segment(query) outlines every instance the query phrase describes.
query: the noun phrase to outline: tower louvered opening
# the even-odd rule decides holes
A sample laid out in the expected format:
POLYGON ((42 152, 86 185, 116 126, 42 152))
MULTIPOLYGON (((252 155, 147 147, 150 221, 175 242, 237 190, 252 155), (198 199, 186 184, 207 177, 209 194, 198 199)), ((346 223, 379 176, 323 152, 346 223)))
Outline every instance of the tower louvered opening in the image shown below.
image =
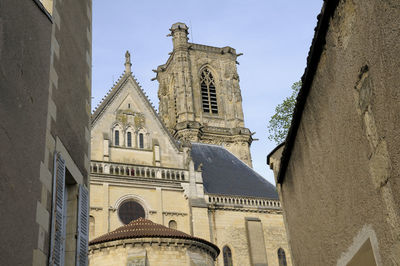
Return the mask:
POLYGON ((215 82, 211 72, 206 68, 202 71, 200 80, 201 88, 202 102, 203 112, 215 114, 218 114, 218 109, 216 91, 215 82))

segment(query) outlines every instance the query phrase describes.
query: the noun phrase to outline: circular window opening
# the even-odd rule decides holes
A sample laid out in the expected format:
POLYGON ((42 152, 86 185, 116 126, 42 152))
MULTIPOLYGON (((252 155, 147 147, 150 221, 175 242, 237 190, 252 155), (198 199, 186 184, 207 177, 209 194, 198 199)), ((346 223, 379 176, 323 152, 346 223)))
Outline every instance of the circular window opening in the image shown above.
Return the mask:
POLYGON ((134 201, 127 201, 123 203, 119 207, 118 211, 118 215, 120 219, 124 224, 128 224, 129 223, 133 220, 135 220, 141 217, 145 219, 145 212, 143 207, 138 203, 134 201))

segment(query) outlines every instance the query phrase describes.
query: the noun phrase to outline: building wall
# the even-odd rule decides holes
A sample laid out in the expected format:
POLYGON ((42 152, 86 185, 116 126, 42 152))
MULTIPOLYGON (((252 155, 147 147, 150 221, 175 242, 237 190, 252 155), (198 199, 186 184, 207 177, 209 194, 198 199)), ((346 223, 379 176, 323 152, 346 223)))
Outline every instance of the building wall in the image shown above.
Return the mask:
POLYGON ((163 185, 164 184, 155 185, 136 182, 129 180, 113 182, 102 182, 98 179, 94 178, 90 187, 90 202, 91 210, 90 214, 94 219, 95 222, 94 227, 95 233, 91 235, 91 239, 112 231, 123 225, 118 216, 118 210, 119 204, 126 200, 131 199, 136 201, 144 207, 146 214, 146 218, 154 222, 168 227, 169 221, 174 220, 177 224, 177 229, 190 235, 190 221, 188 200, 184 196, 184 192, 180 185, 175 184, 163 185))
POLYGON ((211 236, 210 225, 210 219, 208 211, 208 208, 192 207, 191 209, 193 228, 193 235, 212 242, 211 236))
POLYGON ((398 29, 400 9, 397 1, 341 1, 330 23, 325 45, 304 110, 281 191, 281 196, 286 216, 293 258, 296 265, 345 265, 366 240, 370 240, 377 265, 396 265, 400 263, 399 214, 399 145, 400 100, 398 86, 400 79, 398 73, 400 65, 399 56, 400 50, 398 29))
POLYGON ((52 63, 54 68, 55 77, 53 82, 52 100, 55 107, 54 123, 51 123, 51 136, 60 138, 69 154, 83 176, 83 183, 88 184, 90 150, 90 138, 89 125, 91 114, 91 53, 92 45, 91 36, 92 32, 91 17, 91 0, 75 0, 73 1, 55 1, 54 16, 54 20, 58 21, 55 26, 53 38, 53 45, 57 46, 55 54, 52 59, 52 63))
MULTIPOLYGON (((1 122, 0 131, 0 171, 2 181, 0 187, 0 209, 1 223, 4 228, 0 242, 4 246, 10 247, 0 251, 0 257, 11 265, 32 265, 32 251, 38 247, 39 226, 37 222, 37 205, 43 210, 49 209, 50 202, 41 202, 42 188, 42 183, 40 179, 41 165, 45 149, 46 115, 47 115, 51 32, 52 23, 43 10, 33 1, 3 1, 0 5, 0 118, 1 122)), ((43 219, 43 223, 48 223, 48 219, 43 219)))
POLYGON ((246 228, 246 219, 255 219, 260 221, 262 226, 263 235, 257 235, 257 238, 264 239, 264 247, 257 247, 265 250, 259 250, 258 253, 265 252, 266 254, 268 266, 279 266, 277 253, 279 248, 283 248, 285 252, 288 266, 292 265, 282 214, 274 213, 263 213, 236 209, 226 210, 221 209, 213 210, 209 210, 210 221, 210 225, 212 229, 212 242, 218 246, 221 250, 221 254, 218 258, 218 265, 223 265, 223 256, 222 251, 225 244, 232 250, 232 260, 234 265, 252 265, 250 256, 249 235, 246 228))
POLYGON ((1 250, 1 258, 12 265, 46 265, 48 260, 50 245, 52 192, 54 153, 60 153, 65 160, 68 172, 72 179, 67 181, 88 185, 89 149, 89 134, 88 127, 90 112, 91 44, 91 0, 62 2, 58 0, 35 1, 2 1, 0 11, 0 68, 1 86, 0 114, 2 121, 0 146, 2 151, 0 167, 4 180, 1 187, 1 216, 5 226, 10 229, 4 232, 3 241, 8 241, 3 245, 11 248, 1 250))
MULTIPOLYGON (((171 220, 177 222, 177 229, 191 235, 210 241, 215 244, 222 250, 225 245, 229 246, 232 252, 233 261, 235 265, 252 265, 250 259, 249 234, 246 228, 246 219, 258 219, 262 226, 262 236, 258 235, 264 242, 264 246, 260 247, 266 256, 268 265, 279 265, 277 252, 280 247, 285 251, 287 264, 292 265, 283 219, 278 207, 273 207, 279 211, 256 207, 236 206, 235 209, 231 206, 215 209, 206 204, 202 207, 194 206, 190 207, 189 202, 179 184, 174 185, 160 183, 151 185, 142 181, 123 178, 108 177, 106 182, 105 176, 92 175, 90 190, 90 202, 91 210, 90 214, 94 223, 91 229, 90 240, 114 230, 123 225, 118 216, 118 205, 126 199, 132 199, 140 203, 146 211, 146 218, 168 227, 171 220)), ((217 261, 217 265, 223 265, 222 252, 217 261)))
POLYGON ((129 262, 136 265, 157 266, 155 265, 166 266, 172 265, 183 266, 214 266, 214 260, 206 250, 196 247, 196 242, 188 240, 153 238, 144 238, 142 239, 135 239, 123 241, 117 241, 96 245, 90 247, 90 253, 89 257, 90 261, 90 265, 101 266, 111 266, 128 265, 129 262), (111 245, 113 243, 118 243, 119 245, 115 246, 111 245), (130 244, 123 245, 124 242, 130 244))

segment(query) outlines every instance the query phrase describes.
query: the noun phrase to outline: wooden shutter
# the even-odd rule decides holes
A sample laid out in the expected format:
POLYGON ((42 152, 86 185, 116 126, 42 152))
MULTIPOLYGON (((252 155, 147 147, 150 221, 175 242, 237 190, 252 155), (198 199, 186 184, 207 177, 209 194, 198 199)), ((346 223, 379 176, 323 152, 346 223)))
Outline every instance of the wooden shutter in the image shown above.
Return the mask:
POLYGON ((88 265, 88 248, 89 226, 89 194, 87 189, 84 185, 79 185, 79 192, 78 215, 77 242, 76 265, 79 266, 84 266, 88 265))
POLYGON ((49 265, 64 265, 64 253, 65 243, 64 238, 65 234, 64 219, 64 213, 65 203, 64 199, 65 187, 65 162, 59 153, 56 152, 54 162, 54 169, 53 192, 52 222, 51 254, 50 255, 49 265))

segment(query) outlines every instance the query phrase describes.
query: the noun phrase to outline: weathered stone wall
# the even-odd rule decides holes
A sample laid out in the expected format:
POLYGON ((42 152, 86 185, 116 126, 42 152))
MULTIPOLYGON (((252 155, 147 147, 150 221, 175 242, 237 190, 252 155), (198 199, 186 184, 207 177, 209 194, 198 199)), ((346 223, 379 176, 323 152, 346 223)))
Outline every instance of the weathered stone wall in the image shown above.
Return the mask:
POLYGON ((179 151, 154 113, 146 102, 145 96, 139 92, 140 89, 132 77, 128 77, 126 82, 122 86, 115 95, 111 103, 107 104, 97 120, 92 124, 91 155, 92 160, 117 162, 131 164, 152 165, 156 165, 154 146, 155 144, 159 145, 160 155, 160 165, 166 167, 183 168, 185 164, 185 154, 179 151), (119 145, 114 144, 113 128, 118 124, 119 136, 119 145), (129 130, 132 135, 132 147, 127 147, 127 133, 129 130), (140 149, 138 137, 141 132, 144 136, 144 147, 140 149), (141 98, 143 100, 136 100, 141 98))
POLYGON ((183 190, 178 185, 172 185, 165 187, 161 184, 158 186, 152 186, 129 180, 114 180, 114 182, 100 182, 95 177, 90 188, 90 202, 91 210, 90 214, 95 220, 94 228, 95 232, 90 239, 97 237, 113 230, 123 225, 118 216, 118 210, 119 204, 126 200, 132 199, 138 202, 144 207, 146 214, 146 218, 150 220, 168 227, 169 221, 174 220, 177 224, 177 229, 190 235, 190 225, 188 200, 184 196, 183 190))
MULTIPOLYGON (((0 194, 0 209, 1 223, 4 228, 0 242, 2 246, 7 248, 1 249, 0 254, 1 260, 11 265, 32 265, 32 251, 37 248, 38 242, 39 227, 37 223, 37 206, 40 201, 42 192, 42 184, 39 178, 41 171, 41 163, 45 149, 46 116, 47 114, 51 32, 52 24, 45 12, 33 1, 2 1, 0 5, 0 118, 1 122, 0 131, 0 171, 1 175, 0 194)), ((46 203, 40 206, 42 211, 50 206, 46 203)), ((39 219, 48 224, 48 219, 39 219)))
MULTIPOLYGON (((137 239, 118 241, 95 245, 90 247, 89 261, 91 266, 111 266, 130 265, 129 263, 135 265, 158 266, 168 266, 172 265, 181 266, 214 266, 214 260, 206 249, 196 247, 196 241, 162 238, 144 238, 142 239, 137 239)), ((204 244, 200 244, 201 246, 205 246, 204 244)))
POLYGON ((56 110, 55 122, 51 129, 51 133, 54 138, 60 138, 69 154, 83 176, 84 183, 88 185, 90 148, 90 135, 89 128, 91 112, 91 66, 92 62, 91 57, 92 44, 91 37, 92 32, 91 17, 91 1, 86 0, 84 1, 75 0, 70 2, 62 1, 56 1, 54 17, 59 23, 56 27, 54 34, 59 50, 53 58, 53 64, 56 75, 57 83, 53 92, 53 99, 56 110), (75 19, 70 19, 72 15, 75 19))
POLYGON ((213 241, 210 237, 210 218, 208 213, 208 209, 207 207, 203 208, 199 207, 192 207, 191 211, 192 215, 193 230, 193 234, 194 236, 202 238, 208 241, 213 241))
MULTIPOLYGON (((110 178, 106 181, 92 175, 90 191, 90 198, 91 214, 94 224, 91 228, 91 240, 123 225, 118 216, 118 205, 126 199, 132 199, 142 204, 146 212, 146 218, 168 227, 171 220, 177 222, 177 229, 186 233, 212 242, 222 250, 226 244, 231 248, 235 265, 251 265, 250 259, 248 234, 246 230, 246 219, 253 218, 259 219, 262 225, 263 236, 268 265, 278 265, 277 250, 282 247, 285 252, 288 265, 292 265, 282 214, 273 210, 269 214, 266 210, 260 211, 254 208, 246 209, 242 206, 235 208, 230 207, 217 209, 211 208, 206 204, 202 207, 190 207, 188 200, 185 196, 183 190, 179 187, 160 183, 152 186, 137 181, 110 178)), ((219 265, 223 265, 221 254, 218 260, 219 265)))
MULTIPOLYGON (((234 265, 251 265, 249 250, 248 234, 246 230, 246 218, 256 218, 260 220, 262 225, 263 235, 258 237, 264 238, 268 265, 273 266, 278 266, 278 257, 277 252, 279 248, 283 248, 286 254, 287 264, 288 266, 292 265, 282 215, 275 213, 263 213, 241 210, 237 209, 233 210, 217 210, 209 210, 210 220, 210 224, 212 232, 212 237, 211 241, 215 244, 222 250, 226 244, 232 251, 232 258, 234 265)), ((223 265, 223 256, 222 252, 218 259, 218 265, 223 265)))
MULTIPOLYGON (((43 1, 34 0, 30 1, 2 1, 0 9, 0 112, 2 123, 0 132, 1 140, 0 171, 3 175, 3 181, 0 190, 1 213, 2 220, 7 228, 2 239, 8 241, 3 245, 10 247, 1 251, 1 259, 12 265, 47 265, 50 247, 51 214, 54 153, 60 152, 72 177, 71 183, 88 185, 89 153, 89 133, 91 66, 91 1, 69 1, 49 0, 43 1)), ((75 252, 74 247, 67 237, 67 251, 75 252)), ((78 210, 70 207, 69 212, 78 210)))
POLYGON ((175 138, 190 141, 222 145, 251 167, 252 165, 250 151, 250 147, 252 140, 250 131, 245 126, 242 105, 242 98, 236 65, 237 55, 235 49, 228 47, 219 48, 187 42, 187 25, 182 23, 175 23, 171 29, 174 44, 173 51, 166 64, 158 67, 157 72, 157 79, 160 83, 158 94, 160 101, 159 109, 161 117, 175 138), (201 77, 202 71, 207 68, 210 72, 213 78, 216 93, 217 113, 211 113, 203 110, 203 98, 201 90, 201 77))
POLYGON ((231 128, 240 127, 244 127, 243 111, 241 102, 242 100, 239 85, 239 80, 236 67, 236 53, 233 48, 231 53, 227 53, 221 55, 218 48, 211 47, 193 44, 194 48, 195 49, 189 50, 189 58, 192 82, 194 102, 194 106, 196 121, 209 126, 231 128), (200 79, 201 71, 204 67, 208 67, 212 72, 216 84, 217 92, 218 116, 207 114, 202 111, 202 100, 200 84, 200 79), (217 51, 212 51, 214 50, 211 48, 218 49, 217 51))
POLYGON ((296 265, 341 265, 363 244, 360 239, 370 238, 376 260, 379 265, 400 265, 399 218, 400 190, 399 179, 400 159, 399 146, 400 102, 399 90, 400 78, 398 71, 400 67, 400 33, 398 26, 400 22, 400 7, 398 1, 347 0, 341 1, 330 23, 325 45, 304 110, 281 191, 281 197, 286 215, 293 258, 296 265))

